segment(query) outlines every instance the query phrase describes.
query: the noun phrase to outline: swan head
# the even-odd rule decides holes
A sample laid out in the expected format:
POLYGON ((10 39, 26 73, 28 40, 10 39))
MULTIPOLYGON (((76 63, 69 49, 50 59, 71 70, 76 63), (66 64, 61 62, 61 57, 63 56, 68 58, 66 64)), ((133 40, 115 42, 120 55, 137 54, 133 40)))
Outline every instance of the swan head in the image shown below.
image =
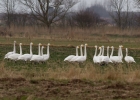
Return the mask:
POLYGON ((87 44, 86 42, 85 46, 89 45, 87 44))
POLYGON ((21 43, 18 45, 22 45, 22 43, 21 43))
POLYGON ((119 47, 123 47, 121 44, 119 47))
POLYGON ((81 48, 82 47, 85 45, 81 44, 81 48))
POLYGON ((112 45, 111 48, 114 48, 112 45))
POLYGON ((50 46, 50 43, 48 43, 48 46, 50 46))
POLYGON ((97 48, 97 45, 93 46, 96 48, 97 48))
POLYGON ((101 49, 101 47, 98 48, 101 49))
POLYGON ((103 46, 102 46, 103 48, 105 47, 103 46))
POLYGON ((108 45, 107 48, 110 48, 108 45))
POLYGON ((78 46, 75 48, 79 48, 79 46, 78 46))
POLYGON ((39 44, 39 46, 43 44, 39 43, 38 46, 39 44))
POLYGON ((30 44, 33 45, 32 41, 30 44))
POLYGON ((16 41, 13 42, 16 43, 16 41))

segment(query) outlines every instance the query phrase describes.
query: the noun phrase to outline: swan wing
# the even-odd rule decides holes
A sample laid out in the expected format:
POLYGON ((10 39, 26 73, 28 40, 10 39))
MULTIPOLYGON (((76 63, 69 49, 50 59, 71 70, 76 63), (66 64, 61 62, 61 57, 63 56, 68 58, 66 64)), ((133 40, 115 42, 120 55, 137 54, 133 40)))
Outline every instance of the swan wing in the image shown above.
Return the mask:
POLYGON ((49 58, 49 55, 47 54, 43 55, 44 62, 45 60, 46 62, 49 58))
POLYGON ((18 60, 22 60, 27 61, 31 59, 32 57, 32 55, 30 54, 25 54, 20 56, 19 55, 18 60))
POLYGON ((17 60, 19 56, 22 56, 19 54, 13 54, 7 57, 9 58, 9 59, 17 61, 15 60, 17 60))
POLYGON ((7 59, 9 55, 14 54, 14 52, 10 51, 12 52, 8 52, 5 56, 4 59, 7 59))
POLYGON ((132 63, 132 62, 136 63, 133 57, 129 56, 127 56, 126 55, 125 60, 127 63, 132 63))
POLYGON ((74 57, 76 56, 74 55, 70 55, 63 60, 65 61, 69 61, 74 57))

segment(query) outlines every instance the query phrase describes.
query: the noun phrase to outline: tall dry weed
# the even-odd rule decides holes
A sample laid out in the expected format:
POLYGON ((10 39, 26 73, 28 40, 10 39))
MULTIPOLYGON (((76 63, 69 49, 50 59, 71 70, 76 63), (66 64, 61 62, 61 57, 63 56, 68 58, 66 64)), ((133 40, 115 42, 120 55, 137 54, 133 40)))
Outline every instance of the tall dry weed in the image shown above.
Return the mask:
POLYGON ((111 65, 107 66, 103 66, 88 64, 83 68, 81 68, 76 65, 70 65, 69 67, 61 68, 60 67, 53 69, 54 68, 50 68, 46 70, 43 69, 37 70, 35 68, 29 69, 31 70, 26 70, 24 69, 19 71, 13 70, 11 69, 13 68, 5 68, 4 62, 3 61, 0 65, 0 78, 17 78, 21 77, 26 79, 29 80, 33 79, 38 80, 59 79, 57 80, 62 79, 68 80, 75 79, 85 79, 95 81, 105 81, 109 80, 114 81, 118 81, 135 82, 140 82, 140 69, 138 68, 130 68, 132 67, 125 68, 125 66, 121 65, 115 65, 117 66, 111 65))

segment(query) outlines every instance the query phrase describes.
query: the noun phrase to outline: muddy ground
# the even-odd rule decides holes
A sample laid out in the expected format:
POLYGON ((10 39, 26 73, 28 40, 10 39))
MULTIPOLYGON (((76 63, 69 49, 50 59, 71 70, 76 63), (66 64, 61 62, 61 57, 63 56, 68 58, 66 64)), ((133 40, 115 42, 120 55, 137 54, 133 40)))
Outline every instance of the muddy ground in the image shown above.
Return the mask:
POLYGON ((140 98, 140 83, 136 83, 116 82, 107 81, 109 82, 96 82, 85 80, 73 79, 75 80, 52 80, 54 79, 48 80, 38 80, 40 81, 34 80, 26 80, 22 78, 10 79, 12 78, 2 78, 4 79, 0 79, 0 100, 94 100, 99 100, 118 99, 122 99, 131 100, 135 99, 139 100, 140 98))

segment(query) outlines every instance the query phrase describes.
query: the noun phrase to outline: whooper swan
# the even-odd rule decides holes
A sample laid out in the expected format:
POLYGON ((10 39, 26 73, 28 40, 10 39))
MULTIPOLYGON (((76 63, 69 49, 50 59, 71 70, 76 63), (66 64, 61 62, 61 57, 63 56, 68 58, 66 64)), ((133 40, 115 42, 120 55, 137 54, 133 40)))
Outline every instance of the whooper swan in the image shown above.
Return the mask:
POLYGON ((19 44, 20 48, 20 54, 17 53, 9 55, 8 58, 8 59, 12 60, 17 61, 18 57, 22 55, 22 43, 19 44))
POLYGON ((13 51, 9 52, 5 55, 4 59, 7 59, 9 55, 16 53, 16 45, 15 47, 16 41, 14 41, 13 47, 13 51))
POLYGON ((104 56, 104 46, 102 46, 102 51, 103 49, 102 54, 102 62, 106 63, 104 64, 112 63, 112 62, 109 57, 109 46, 107 46, 107 56, 104 56))
POLYGON ((84 49, 84 56, 76 57, 71 59, 73 60, 70 61, 75 62, 83 63, 85 60, 86 62, 87 56, 87 52, 86 48, 87 44, 85 44, 84 49))
MULTIPOLYGON (((114 63, 123 63, 120 55, 118 56, 113 56, 114 48, 115 47, 111 46, 112 50, 110 57, 111 61, 114 63)), ((120 49, 119 52, 120 54, 120 49)))
POLYGON ((41 61, 40 60, 39 56, 40 57, 41 56, 40 47, 42 44, 40 42, 38 45, 38 55, 32 55, 32 57, 30 61, 37 62, 41 61))
POLYGON ((30 54, 25 54, 18 57, 18 60, 26 61, 30 61, 30 59, 31 59, 33 54, 32 51, 32 47, 33 43, 31 41, 30 46, 30 54))
POLYGON ((78 50, 79 46, 76 46, 76 55, 70 55, 63 60, 65 61, 69 61, 70 63, 70 61, 73 57, 78 56, 78 50))
POLYGON ((44 62, 48 60, 50 56, 49 48, 50 44, 51 43, 48 43, 47 48, 47 54, 43 54, 43 50, 42 49, 42 54, 44 61, 43 59, 44 62))
POLYGON ((132 56, 128 56, 128 49, 126 47, 126 54, 125 58, 124 58, 127 63, 136 63, 133 57, 132 56))

